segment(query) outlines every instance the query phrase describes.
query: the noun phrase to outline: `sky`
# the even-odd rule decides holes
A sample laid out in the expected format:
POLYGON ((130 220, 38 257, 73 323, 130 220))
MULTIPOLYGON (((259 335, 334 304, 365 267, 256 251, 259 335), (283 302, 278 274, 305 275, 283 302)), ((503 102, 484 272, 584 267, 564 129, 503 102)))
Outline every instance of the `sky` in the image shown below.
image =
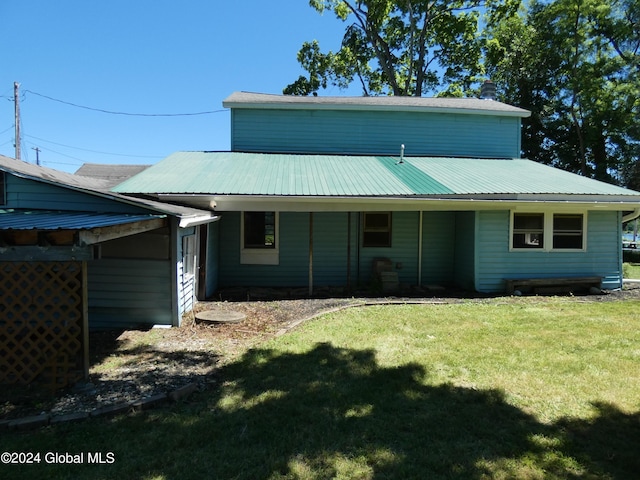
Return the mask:
MULTIPOLYGON (((230 112, 222 106, 222 101, 235 91, 281 94, 283 88, 304 73, 295 56, 304 41, 318 40, 323 50, 338 50, 345 26, 330 12, 321 15, 308 5, 308 0, 255 0, 233 1, 211 0, 22 0, 15 2, 0 0, 0 18, 3 40, 0 53, 0 155, 15 157, 14 82, 19 83, 21 160, 73 173, 84 163, 133 164, 152 164, 177 151, 225 151, 230 149, 230 112)), ((358 91, 341 91, 336 87, 322 91, 323 95, 359 95, 358 91)))

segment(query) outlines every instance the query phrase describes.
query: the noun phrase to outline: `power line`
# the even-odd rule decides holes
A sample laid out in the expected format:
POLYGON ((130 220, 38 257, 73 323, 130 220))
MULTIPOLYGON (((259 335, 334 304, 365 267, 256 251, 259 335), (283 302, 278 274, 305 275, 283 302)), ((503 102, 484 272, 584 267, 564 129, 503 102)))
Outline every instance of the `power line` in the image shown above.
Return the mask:
POLYGON ((173 113, 175 114, 167 113, 156 114, 142 113, 137 113, 113 111, 90 107, 58 99, 45 95, 29 90, 24 90, 25 93, 30 93, 49 100, 75 107, 98 112, 115 115, 150 117, 169 117, 192 116, 206 115, 224 112, 226 111, 226 109, 189 113, 173 113))
POLYGON ((38 137, 31 135, 23 135, 25 136, 34 139, 49 143, 60 146, 88 152, 107 155, 128 157, 143 158, 147 158, 154 159, 163 158, 163 156, 139 155, 128 154, 107 152, 99 151, 77 147, 59 143, 38 137))

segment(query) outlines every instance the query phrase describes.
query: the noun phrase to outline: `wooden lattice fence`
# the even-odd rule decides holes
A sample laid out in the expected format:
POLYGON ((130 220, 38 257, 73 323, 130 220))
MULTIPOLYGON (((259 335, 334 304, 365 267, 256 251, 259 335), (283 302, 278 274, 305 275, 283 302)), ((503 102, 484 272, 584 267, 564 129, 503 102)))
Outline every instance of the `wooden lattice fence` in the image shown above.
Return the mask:
POLYGON ((86 308, 86 263, 77 261, 58 262, 0 262, 0 384, 29 384, 35 382, 45 384, 55 389, 71 384, 85 376, 88 368, 88 340, 86 308))

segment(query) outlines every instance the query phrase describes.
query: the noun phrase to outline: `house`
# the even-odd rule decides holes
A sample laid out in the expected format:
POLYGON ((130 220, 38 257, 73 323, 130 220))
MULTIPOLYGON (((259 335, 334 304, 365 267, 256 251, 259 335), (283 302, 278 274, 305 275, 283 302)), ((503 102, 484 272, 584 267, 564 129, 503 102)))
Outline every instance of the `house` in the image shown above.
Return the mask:
POLYGON ((393 97, 299 97, 236 92, 222 103, 231 110, 231 152, 178 152, 114 187, 111 192, 215 212, 221 220, 198 229, 200 279, 213 289, 250 286, 314 288, 328 286, 353 288, 377 279, 390 284, 455 286, 480 292, 504 292, 512 279, 597 278, 600 287, 613 290, 622 286, 621 222, 640 215, 640 193, 549 167, 520 157, 521 120, 531 113, 493 100, 479 99, 393 97))
POLYGON ((220 218, 214 212, 123 196, 109 191, 112 180, 70 174, 0 156, 0 363, 0 383, 28 383, 45 375, 54 386, 66 385, 87 374, 88 330, 94 328, 122 328, 136 326, 179 325, 183 312, 191 310, 195 296, 195 236, 197 228, 220 218))

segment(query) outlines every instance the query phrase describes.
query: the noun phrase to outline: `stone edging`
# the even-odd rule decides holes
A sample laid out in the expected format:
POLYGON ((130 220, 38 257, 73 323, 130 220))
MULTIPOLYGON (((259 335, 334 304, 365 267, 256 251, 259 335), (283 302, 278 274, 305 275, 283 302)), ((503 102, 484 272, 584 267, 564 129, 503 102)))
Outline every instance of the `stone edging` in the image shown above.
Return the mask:
POLYGON ((98 408, 88 412, 79 412, 60 415, 53 415, 46 413, 16 419, 6 420, 0 420, 0 430, 26 430, 33 429, 45 426, 84 420, 90 418, 112 415, 123 414, 145 410, 152 408, 162 403, 169 401, 177 402, 182 400, 198 390, 196 383, 190 383, 167 394, 161 393, 129 402, 110 405, 98 408))

